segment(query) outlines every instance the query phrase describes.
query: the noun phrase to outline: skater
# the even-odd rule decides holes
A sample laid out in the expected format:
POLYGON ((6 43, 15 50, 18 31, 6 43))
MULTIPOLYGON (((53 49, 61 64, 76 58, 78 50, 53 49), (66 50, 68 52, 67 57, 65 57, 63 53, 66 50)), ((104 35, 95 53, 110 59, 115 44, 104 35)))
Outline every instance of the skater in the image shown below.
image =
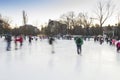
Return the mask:
POLYGON ((119 52, 120 48, 120 41, 118 41, 116 45, 117 49, 117 52, 119 52))
POLYGON ((7 42, 7 45, 6 50, 9 51, 10 51, 11 47, 11 43, 12 39, 11 34, 7 34, 5 38, 7 42))
POLYGON ((82 47, 83 42, 82 38, 78 37, 76 38, 75 39, 75 40, 77 48, 77 53, 81 55, 82 47))
POLYGON ((116 46, 115 45, 116 41, 115 39, 112 39, 112 45, 116 46))
POLYGON ((22 35, 19 36, 20 48, 21 48, 23 44, 23 39, 22 35))
POLYGON ((52 37, 50 37, 49 40, 49 44, 50 44, 52 49, 52 53, 56 53, 54 51, 54 47, 53 42, 56 40, 52 37))
POLYGON ((100 37, 100 44, 101 46, 104 41, 104 38, 102 37, 100 37))
POLYGON ((38 39, 36 35, 35 40, 36 42, 38 39))
POLYGON ((112 38, 110 38, 109 43, 111 47, 112 44, 112 38))
POLYGON ((18 40, 16 35, 14 38, 15 48, 15 50, 19 49, 17 47, 17 42, 18 40))
POLYGON ((94 37, 94 42, 98 41, 97 40, 97 36, 94 37))
POLYGON ((30 45, 33 39, 31 35, 29 37, 29 43, 30 45))

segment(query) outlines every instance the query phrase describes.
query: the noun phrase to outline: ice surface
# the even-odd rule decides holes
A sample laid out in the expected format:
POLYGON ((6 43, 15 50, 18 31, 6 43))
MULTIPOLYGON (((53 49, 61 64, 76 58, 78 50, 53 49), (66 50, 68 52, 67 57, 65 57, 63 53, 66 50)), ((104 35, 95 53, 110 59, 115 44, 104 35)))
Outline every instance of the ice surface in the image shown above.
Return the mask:
POLYGON ((115 46, 110 46, 104 42, 101 46, 98 42, 94 43, 93 40, 89 41, 84 41, 84 43, 82 47, 82 56, 78 55, 77 56, 76 46, 74 42, 74 40, 57 40, 54 45, 55 47, 55 52, 53 55, 51 52, 51 46, 49 45, 47 40, 41 40, 43 41, 38 40, 37 42, 35 41, 34 40, 30 46, 28 43, 28 41, 24 41, 22 48, 20 48, 17 50, 14 49, 14 43, 12 40, 12 44, 11 51, 7 51, 5 50, 6 46, 6 42, 2 39, 0 39, 0 80, 120 80, 120 53, 117 53, 116 50, 115 46))

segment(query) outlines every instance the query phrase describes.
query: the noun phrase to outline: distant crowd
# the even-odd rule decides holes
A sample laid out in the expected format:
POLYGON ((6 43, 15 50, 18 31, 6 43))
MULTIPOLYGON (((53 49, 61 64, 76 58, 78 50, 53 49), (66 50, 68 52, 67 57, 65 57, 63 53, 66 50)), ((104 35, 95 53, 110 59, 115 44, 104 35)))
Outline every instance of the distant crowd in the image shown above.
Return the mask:
MULTIPOLYGON (((19 44, 20 49, 21 48, 23 44, 23 41, 27 39, 29 42, 29 44, 31 44, 33 39, 35 39, 37 42, 38 39, 43 40, 41 39, 46 39, 50 40, 48 41, 51 46, 51 49, 52 53, 56 53, 54 51, 54 45, 53 44, 55 40, 55 38, 60 39, 60 38, 70 40, 71 40, 73 37, 76 44, 77 49, 77 53, 81 55, 82 50, 82 46, 84 42, 84 39, 85 41, 87 37, 79 36, 71 37, 73 36, 61 36, 63 37, 56 36, 52 37, 42 36, 34 36, 30 35, 28 36, 18 35, 14 36, 14 37, 13 39, 11 34, 6 34, 5 37, 5 39, 7 43, 6 50, 9 51, 11 50, 11 41, 14 41, 15 45, 15 50, 19 49, 18 48, 18 42, 19 44)), ((94 42, 99 42, 101 46, 104 42, 105 42, 110 45, 112 45, 116 46, 116 51, 119 52, 120 50, 120 40, 114 38, 99 36, 95 36, 91 38, 94 38, 94 42)), ((90 39, 90 37, 88 37, 88 42, 90 39)))

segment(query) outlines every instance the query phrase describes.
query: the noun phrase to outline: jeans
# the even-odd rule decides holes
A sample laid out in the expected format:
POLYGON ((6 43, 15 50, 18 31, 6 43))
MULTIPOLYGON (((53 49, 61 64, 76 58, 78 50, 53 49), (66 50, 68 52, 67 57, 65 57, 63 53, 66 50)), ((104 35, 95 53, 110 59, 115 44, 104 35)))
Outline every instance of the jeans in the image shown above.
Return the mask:
POLYGON ((81 49, 81 45, 77 45, 77 53, 80 54, 82 50, 81 49))
POLYGON ((10 50, 11 44, 11 42, 7 42, 7 49, 5 50, 10 50))

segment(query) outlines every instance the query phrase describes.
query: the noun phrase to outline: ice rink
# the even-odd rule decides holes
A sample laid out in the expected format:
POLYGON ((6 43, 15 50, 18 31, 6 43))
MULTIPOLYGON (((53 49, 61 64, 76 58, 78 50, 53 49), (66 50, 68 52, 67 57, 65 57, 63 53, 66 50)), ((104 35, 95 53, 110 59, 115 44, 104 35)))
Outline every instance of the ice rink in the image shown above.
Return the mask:
MULTIPOLYGON (((22 48, 20 48, 17 50, 14 49, 14 43, 12 40, 12 44, 11 51, 6 51, 6 42, 2 39, 0 39, 0 80, 120 80, 120 53, 118 53, 116 52, 116 48, 115 46, 111 46, 105 43, 104 42, 101 46, 98 42, 94 42, 93 40, 88 41, 84 41, 84 43, 82 47, 82 56, 78 55, 77 56, 76 46, 74 40, 56 40, 56 42, 54 44, 55 49, 55 53, 53 55, 51 52, 51 46, 49 45, 47 40, 45 40, 39 41, 41 40, 35 41, 33 40, 32 44, 30 45, 29 46, 28 41, 24 41, 22 48)), ((18 46, 19 48, 19 43, 18 46)))

